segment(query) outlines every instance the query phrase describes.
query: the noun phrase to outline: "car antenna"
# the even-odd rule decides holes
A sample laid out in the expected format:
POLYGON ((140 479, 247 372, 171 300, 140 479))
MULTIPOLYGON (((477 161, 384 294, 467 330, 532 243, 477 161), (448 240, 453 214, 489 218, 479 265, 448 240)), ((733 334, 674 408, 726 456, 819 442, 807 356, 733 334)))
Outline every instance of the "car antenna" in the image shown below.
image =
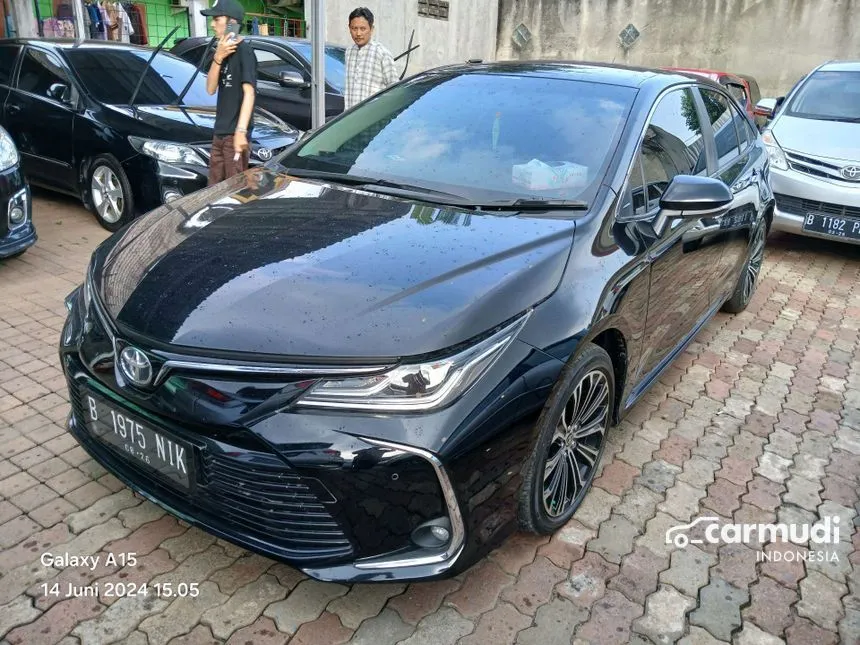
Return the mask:
POLYGON ((175 101, 177 105, 181 103, 194 81, 196 77, 200 72, 209 52, 213 47, 217 40, 214 36, 210 41, 203 53, 196 69, 195 73, 191 75, 188 82, 180 94, 175 101))
POLYGON ((161 50, 167 42, 179 28, 178 24, 161 42, 158 46, 152 53, 149 58, 144 69, 141 74, 137 84, 129 101, 129 106, 132 107, 141 87, 147 71, 148 71, 154 58, 161 50))

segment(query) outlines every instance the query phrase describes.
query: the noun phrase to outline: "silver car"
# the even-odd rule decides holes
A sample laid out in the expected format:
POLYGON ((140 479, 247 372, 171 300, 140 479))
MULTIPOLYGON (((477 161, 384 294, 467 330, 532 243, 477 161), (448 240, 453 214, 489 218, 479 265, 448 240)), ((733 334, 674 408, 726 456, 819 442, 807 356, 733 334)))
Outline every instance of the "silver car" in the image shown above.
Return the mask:
POLYGON ((773 119, 762 133, 771 163, 771 185, 776 197, 776 208, 772 229, 860 245, 860 61, 850 62, 829 62, 817 68, 800 81, 787 96, 779 99, 763 99, 756 106, 755 113, 773 119))

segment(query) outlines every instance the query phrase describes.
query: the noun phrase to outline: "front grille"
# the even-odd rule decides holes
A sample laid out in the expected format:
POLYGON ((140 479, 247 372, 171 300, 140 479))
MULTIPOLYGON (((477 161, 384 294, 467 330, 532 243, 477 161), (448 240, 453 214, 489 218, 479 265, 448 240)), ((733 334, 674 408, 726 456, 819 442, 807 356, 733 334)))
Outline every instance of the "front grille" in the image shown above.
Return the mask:
POLYGON ((860 218, 860 208, 854 207, 843 206, 836 204, 798 198, 781 194, 775 194, 777 208, 784 212, 802 216, 806 216, 807 213, 819 213, 839 217, 845 217, 860 218))
POLYGON ((787 153, 787 157, 791 169, 808 175, 849 184, 856 184, 856 182, 850 182, 841 175, 841 167, 815 158, 794 153, 787 153))
MULTIPOLYGON (((208 162, 211 156, 211 143, 195 145, 194 147, 204 158, 208 162)), ((252 151, 250 157, 250 165, 259 165, 265 163, 256 156, 256 153, 260 146, 256 146, 252 145, 252 151)), ((282 146, 280 147, 270 149, 272 157, 276 156, 289 146, 282 146)))
MULTIPOLYGON (((120 464, 126 478, 142 490, 188 514, 240 538, 247 536, 276 547, 288 557, 309 560, 350 557, 353 553, 352 544, 323 502, 335 500, 319 481, 299 475, 274 454, 236 449, 195 434, 195 443, 204 445, 201 454, 202 471, 191 493, 174 489, 169 483, 136 464, 120 451, 85 434, 84 439, 91 454, 109 457, 106 461, 120 464)), ((69 379, 70 402, 76 425, 83 431, 85 414, 78 385, 69 379)))

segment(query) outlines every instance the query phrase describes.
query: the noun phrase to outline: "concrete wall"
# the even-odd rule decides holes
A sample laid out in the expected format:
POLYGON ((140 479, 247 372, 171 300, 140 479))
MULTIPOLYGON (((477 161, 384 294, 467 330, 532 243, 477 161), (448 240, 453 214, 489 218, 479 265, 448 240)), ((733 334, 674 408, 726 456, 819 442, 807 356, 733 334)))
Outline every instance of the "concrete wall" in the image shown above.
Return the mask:
MULTIPOLYGON (((375 14, 375 37, 396 56, 406 50, 412 30, 415 30, 414 43, 421 46, 412 53, 407 75, 444 64, 457 63, 473 58, 494 59, 496 51, 498 0, 450 0, 450 16, 447 21, 418 16, 418 0, 325 0, 327 41, 347 46, 352 43, 348 29, 348 15, 355 7, 366 6, 375 14)), ((305 1, 305 19, 310 20, 310 1, 305 1)), ((403 71, 405 57, 396 63, 398 70, 403 71)))
POLYGON ((805 73, 828 58, 860 58, 860 0, 500 0, 500 11, 497 59, 561 58, 655 66, 705 67, 750 74, 757 78, 764 97, 787 91, 805 73), (618 35, 631 22, 641 33, 637 42, 627 51, 620 46, 618 35), (513 30, 523 22, 532 34, 531 41, 520 50, 512 44, 513 30))

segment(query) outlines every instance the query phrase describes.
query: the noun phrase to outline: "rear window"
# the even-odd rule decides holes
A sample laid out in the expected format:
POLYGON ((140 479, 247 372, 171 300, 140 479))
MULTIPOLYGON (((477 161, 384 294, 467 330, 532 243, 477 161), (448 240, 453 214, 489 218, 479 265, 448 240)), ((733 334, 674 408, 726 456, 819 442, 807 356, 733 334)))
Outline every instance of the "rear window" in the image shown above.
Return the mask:
POLYGON ((6 45, 0 46, 0 84, 7 85, 11 85, 11 77, 14 65, 20 50, 20 46, 6 45))

